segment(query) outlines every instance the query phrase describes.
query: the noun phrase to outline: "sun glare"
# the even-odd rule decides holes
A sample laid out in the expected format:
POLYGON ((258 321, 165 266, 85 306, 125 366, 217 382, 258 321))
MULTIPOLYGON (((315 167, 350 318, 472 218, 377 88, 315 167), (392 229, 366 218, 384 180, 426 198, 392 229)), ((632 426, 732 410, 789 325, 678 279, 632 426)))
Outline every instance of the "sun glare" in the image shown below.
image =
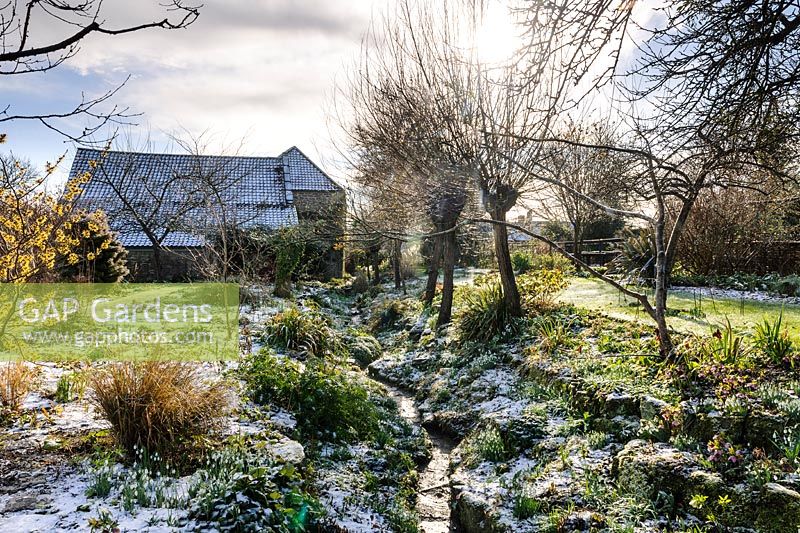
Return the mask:
POLYGON ((518 44, 520 28, 515 22, 506 2, 490 2, 488 5, 481 21, 481 25, 476 35, 476 51, 481 62, 493 64, 502 63, 511 59, 518 44))

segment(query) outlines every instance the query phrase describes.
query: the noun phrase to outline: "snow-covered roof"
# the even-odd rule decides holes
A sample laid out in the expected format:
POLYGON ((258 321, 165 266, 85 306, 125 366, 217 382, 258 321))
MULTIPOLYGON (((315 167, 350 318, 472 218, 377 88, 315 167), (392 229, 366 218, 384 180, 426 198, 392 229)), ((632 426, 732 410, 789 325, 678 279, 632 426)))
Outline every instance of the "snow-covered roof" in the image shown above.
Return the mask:
MULTIPOLYGON (((294 203, 293 191, 339 191, 340 187, 295 146, 276 157, 202 156, 186 154, 166 154, 78 149, 70 173, 71 178, 88 170, 93 176, 82 192, 79 202, 82 207, 103 210, 108 214, 109 223, 125 247, 147 247, 151 244, 132 212, 145 213, 149 225, 158 226, 155 221, 168 219, 173 214, 186 225, 179 232, 173 227, 162 243, 167 247, 201 246, 203 229, 216 225, 213 210, 198 209, 188 212, 185 207, 194 194, 202 197, 203 191, 198 191, 196 178, 201 177, 209 184, 205 188, 218 192, 225 207, 225 219, 242 227, 264 227, 273 229, 297 224, 298 218, 294 203)), ((165 230, 155 227, 156 235, 165 230)))

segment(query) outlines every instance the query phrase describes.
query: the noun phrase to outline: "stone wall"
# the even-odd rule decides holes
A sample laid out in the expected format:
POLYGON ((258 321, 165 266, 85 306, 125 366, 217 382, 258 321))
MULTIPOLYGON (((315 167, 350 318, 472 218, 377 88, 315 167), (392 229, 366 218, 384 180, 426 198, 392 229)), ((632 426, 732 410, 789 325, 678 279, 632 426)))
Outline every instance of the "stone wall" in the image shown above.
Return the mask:
MULTIPOLYGON (((168 251, 162 251, 160 255, 161 273, 161 281, 172 282, 180 282, 198 278, 199 274, 196 267, 192 250, 184 248, 173 248, 168 251)), ((136 282, 150 282, 159 280, 156 271, 153 250, 149 248, 128 248, 127 265, 130 271, 129 280, 136 282)))

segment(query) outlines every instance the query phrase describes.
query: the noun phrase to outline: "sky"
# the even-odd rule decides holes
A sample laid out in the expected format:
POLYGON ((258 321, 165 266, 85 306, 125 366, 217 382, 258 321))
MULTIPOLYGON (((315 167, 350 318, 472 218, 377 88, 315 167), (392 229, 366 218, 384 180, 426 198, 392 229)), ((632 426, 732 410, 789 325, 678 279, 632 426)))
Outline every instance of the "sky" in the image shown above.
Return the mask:
MULTIPOLYGON (((357 60, 363 38, 371 23, 392 7, 392 0, 205 0, 197 21, 185 29, 171 31, 151 29, 122 36, 91 36, 83 41, 79 53, 55 69, 39 74, 0 76, 0 93, 11 115, 67 111, 79 103, 83 95, 97 97, 127 81, 113 99, 113 104, 137 114, 128 126, 116 127, 118 147, 146 151, 182 151, 170 138, 204 135, 207 153, 237 152, 243 155, 276 155, 295 145, 336 178, 343 159, 335 148, 336 128, 331 122, 336 83, 357 60)), ((53 182, 60 183, 68 172, 75 146, 35 121, 16 121, 0 125, 8 140, 0 149, 30 161, 37 169, 64 157, 53 182)), ((111 29, 162 19, 165 13, 157 0, 104 0, 101 20, 111 29)), ((514 30, 506 8, 498 4, 491 9, 479 39, 490 60, 511 54, 514 30)), ((32 18, 32 44, 48 44, 68 35, 75 29, 46 17, 32 18)), ((74 133, 85 126, 84 119, 59 124, 74 133)), ((106 139, 112 130, 105 130, 94 138, 106 139)))
MULTIPOLYGON (((171 31, 152 29, 117 37, 94 36, 85 40, 78 54, 57 68, 43 74, 0 76, 0 91, 10 112, 22 114, 69 110, 80 101, 82 92, 89 96, 98 96, 130 78, 112 102, 140 115, 131 120, 137 124, 121 128, 119 137, 121 146, 170 151, 180 150, 169 141, 170 135, 197 135, 206 131, 210 152, 236 149, 244 155, 276 155, 295 145, 324 167, 336 156, 330 141, 327 109, 332 101, 336 79, 358 56, 362 37, 372 17, 384 9, 386 0, 206 0, 198 20, 186 29, 171 31)), ((66 154, 59 174, 67 173, 75 147, 36 122, 17 121, 0 126, 0 130, 8 134, 8 141, 0 147, 40 168, 66 154)), ((158 2, 105 0, 102 15, 110 28, 146 22, 157 14, 158 2)), ((65 34, 69 29, 40 18, 33 20, 33 34, 41 42, 65 34)), ((73 121, 65 126, 79 132, 83 121, 73 121)))
MULTIPOLYGON (((205 0, 197 22, 182 30, 151 29, 120 36, 91 36, 83 40, 78 54, 46 73, 0 76, 0 93, 11 114, 63 112, 74 107, 84 95, 89 98, 104 94, 128 80, 114 97, 112 103, 135 114, 130 125, 119 127, 117 148, 167 152, 182 151, 170 138, 174 135, 184 139, 204 134, 206 153, 238 153, 242 155, 276 155, 295 145, 338 180, 343 181, 333 109, 336 84, 357 61, 363 36, 372 22, 393 6, 393 0, 205 0)), ((0 132, 8 134, 0 149, 30 162, 38 168, 64 157, 54 180, 57 187, 68 172, 75 146, 40 124, 28 120, 0 124, 0 132)), ((491 1, 476 43, 483 60, 494 63, 510 56, 520 29, 513 25, 505 0, 491 1)), ((104 0, 101 18, 110 29, 163 19, 164 9, 157 0, 104 0)), ((73 33, 75 28, 54 22, 52 18, 37 16, 32 19, 31 44, 51 43, 73 33)), ((85 126, 83 118, 60 125, 75 133, 85 126)), ((101 140, 113 133, 107 129, 95 137, 101 140)))

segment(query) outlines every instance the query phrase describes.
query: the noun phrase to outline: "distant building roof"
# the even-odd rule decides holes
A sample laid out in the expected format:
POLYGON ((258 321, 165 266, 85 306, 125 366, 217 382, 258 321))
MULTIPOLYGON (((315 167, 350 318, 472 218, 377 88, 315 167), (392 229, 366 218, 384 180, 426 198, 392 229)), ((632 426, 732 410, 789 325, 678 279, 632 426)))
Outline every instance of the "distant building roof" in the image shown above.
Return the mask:
MULTIPOLYGON (((209 182, 208 189, 217 190, 226 209, 225 217, 240 227, 263 227, 272 229, 298 224, 298 218, 293 195, 295 191, 338 191, 340 187, 295 146, 275 157, 201 156, 186 154, 164 154, 78 149, 70 173, 71 178, 89 170, 94 175, 80 196, 79 205, 91 209, 102 209, 108 214, 109 224, 125 247, 148 247, 152 244, 131 213, 137 207, 153 217, 149 220, 167 220, 171 214, 180 214, 186 226, 179 231, 174 226, 161 243, 166 247, 189 247, 203 245, 202 229, 213 225, 212 214, 201 209, 188 212, 181 208, 193 194, 200 194, 187 178, 205 177, 209 182), (122 197, 137 203, 132 209, 124 205, 122 197), (97 168, 91 169, 91 161, 97 163, 97 168)), ((157 227, 155 232, 166 232, 165 228, 157 227)))

